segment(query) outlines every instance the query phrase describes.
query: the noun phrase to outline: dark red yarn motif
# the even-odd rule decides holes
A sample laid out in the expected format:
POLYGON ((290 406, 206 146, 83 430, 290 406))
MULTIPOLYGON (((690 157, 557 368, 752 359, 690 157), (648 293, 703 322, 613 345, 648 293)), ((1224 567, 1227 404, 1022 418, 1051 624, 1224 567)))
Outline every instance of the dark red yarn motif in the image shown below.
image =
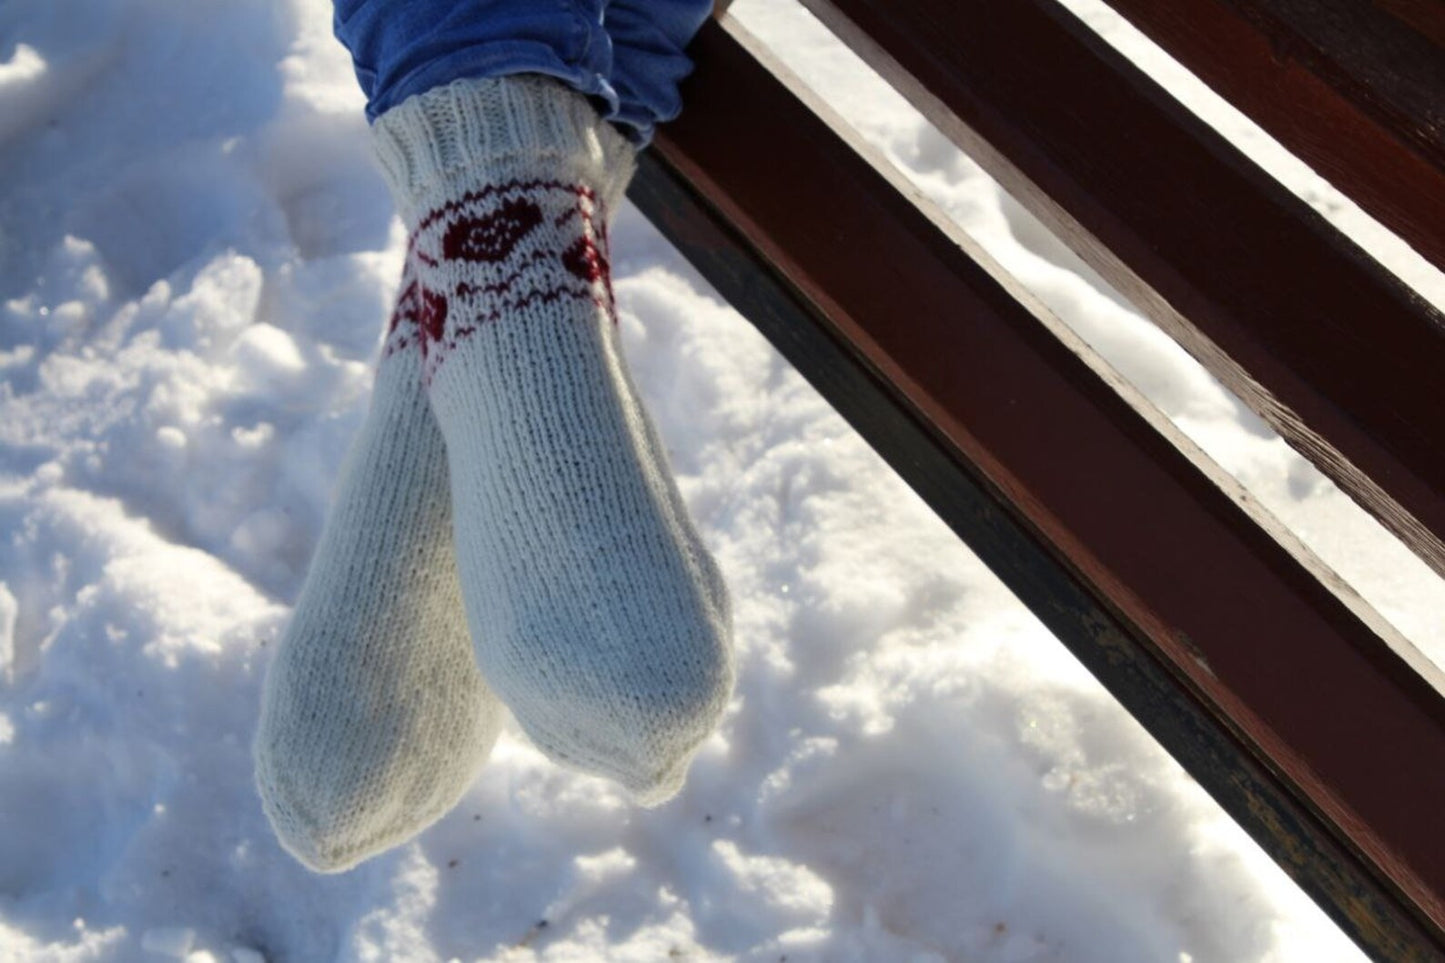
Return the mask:
POLYGON ((526 198, 514 198, 503 203, 500 208, 483 216, 462 217, 450 223, 442 237, 442 256, 447 260, 462 260, 480 263, 498 263, 506 259, 524 237, 538 226, 543 218, 542 210, 537 204, 526 198))
POLYGON ((605 222, 596 194, 586 187, 545 180, 507 182, 469 193, 434 210, 421 219, 410 240, 401 291, 388 328, 386 356, 416 342, 428 364, 428 375, 456 343, 485 324, 501 321, 531 305, 574 299, 592 302, 614 316, 605 222))
POLYGON ((388 336, 385 355, 389 355, 413 342, 417 343, 425 358, 430 346, 443 340, 449 305, 444 296, 423 286, 416 280, 405 283, 388 325, 388 336))
POLYGON ((582 280, 590 283, 604 280, 610 277, 610 266, 591 237, 584 236, 577 239, 561 256, 562 263, 572 274, 582 280))

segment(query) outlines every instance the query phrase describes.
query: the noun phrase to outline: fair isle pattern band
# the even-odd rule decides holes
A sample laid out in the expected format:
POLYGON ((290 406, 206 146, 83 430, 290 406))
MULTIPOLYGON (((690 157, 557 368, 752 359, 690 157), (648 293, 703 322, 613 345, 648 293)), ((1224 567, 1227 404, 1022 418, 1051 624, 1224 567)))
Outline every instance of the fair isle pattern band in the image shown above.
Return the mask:
POLYGON ((565 299, 590 301, 616 321, 607 256, 607 214, 595 191, 585 186, 553 180, 512 180, 468 193, 425 214, 411 235, 401 291, 388 327, 384 357, 414 344, 422 350, 428 382, 448 353, 480 327, 510 317, 523 318, 530 308, 565 299), (413 261, 422 266, 415 272, 409 269, 413 261))

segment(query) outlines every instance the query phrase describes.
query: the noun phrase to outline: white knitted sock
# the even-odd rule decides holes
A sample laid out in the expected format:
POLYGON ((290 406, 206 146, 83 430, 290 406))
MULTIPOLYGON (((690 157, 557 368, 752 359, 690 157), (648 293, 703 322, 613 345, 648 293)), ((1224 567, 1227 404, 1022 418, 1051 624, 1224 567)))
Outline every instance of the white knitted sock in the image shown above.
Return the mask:
POLYGON ((501 730, 503 707, 486 686, 473 658, 454 559, 446 452, 422 385, 425 340, 418 332, 426 313, 410 260, 376 378, 371 408, 344 466, 331 511, 294 612, 266 679, 260 724, 254 747, 256 778, 265 811, 283 847, 318 872, 339 872, 410 838, 449 810, 468 786, 501 730))
POLYGON ((642 804, 658 803, 678 791, 691 756, 725 709, 733 678, 728 598, 718 571, 688 518, 659 443, 625 371, 618 341, 607 257, 607 221, 634 169, 633 149, 579 94, 545 77, 527 76, 461 81, 414 97, 383 115, 373 127, 377 151, 409 228, 429 305, 426 378, 450 459, 458 561, 466 606, 482 671, 536 745, 558 762, 616 779, 642 804))

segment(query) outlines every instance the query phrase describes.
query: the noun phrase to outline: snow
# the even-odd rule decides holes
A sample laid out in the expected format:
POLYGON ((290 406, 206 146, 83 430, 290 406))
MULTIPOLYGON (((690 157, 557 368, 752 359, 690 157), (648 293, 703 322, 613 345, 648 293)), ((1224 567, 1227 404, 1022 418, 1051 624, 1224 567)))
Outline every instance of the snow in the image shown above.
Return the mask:
MULTIPOLYGON (((740 661, 738 695, 678 799, 656 810, 634 809, 609 784, 556 769, 511 729, 457 810, 414 842, 338 877, 307 874, 271 838, 252 786, 249 753, 261 679, 323 522, 340 459, 365 410, 380 330, 399 276, 404 238, 368 154, 360 97, 320 0, 13 0, 0 8, 0 783, 0 961, 638 960, 869 961, 1345 961, 1360 955, 758 335, 707 287, 631 207, 620 213, 614 263, 624 342, 694 513, 733 587, 740 661)), ((739 2, 739 13, 847 95, 862 128, 1048 302, 1298 530, 1362 562, 1356 584, 1420 645, 1440 652, 1439 588, 1339 507, 1343 498, 1091 278, 935 133, 844 66, 828 39, 799 25, 791 6, 739 2)))

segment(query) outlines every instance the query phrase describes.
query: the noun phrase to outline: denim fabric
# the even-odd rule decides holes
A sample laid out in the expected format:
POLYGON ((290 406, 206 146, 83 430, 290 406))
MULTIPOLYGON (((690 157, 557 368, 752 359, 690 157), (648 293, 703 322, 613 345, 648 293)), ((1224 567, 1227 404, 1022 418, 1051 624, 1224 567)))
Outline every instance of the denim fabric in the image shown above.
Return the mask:
POLYGON ((335 34, 351 53, 359 81, 368 98, 367 115, 371 120, 410 96, 463 77, 486 77, 535 72, 557 77, 595 100, 605 116, 640 144, 649 141, 655 124, 674 118, 682 108, 676 85, 692 69, 683 49, 709 13, 712 0, 334 0, 335 34))

